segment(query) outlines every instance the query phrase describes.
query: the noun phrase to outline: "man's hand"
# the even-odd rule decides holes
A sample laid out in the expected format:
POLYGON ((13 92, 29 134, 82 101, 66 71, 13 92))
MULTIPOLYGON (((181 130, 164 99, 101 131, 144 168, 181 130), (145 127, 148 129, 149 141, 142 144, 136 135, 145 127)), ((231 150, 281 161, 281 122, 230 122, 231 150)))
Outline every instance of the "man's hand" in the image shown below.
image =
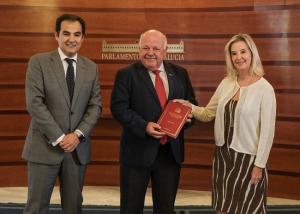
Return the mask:
POLYGON ((59 144, 60 147, 66 152, 73 152, 76 148, 80 142, 77 135, 74 133, 71 133, 67 134, 59 144))
POLYGON ((149 122, 146 127, 146 133, 151 136, 155 138, 159 139, 166 135, 164 132, 160 131, 161 128, 159 124, 153 122, 149 122))

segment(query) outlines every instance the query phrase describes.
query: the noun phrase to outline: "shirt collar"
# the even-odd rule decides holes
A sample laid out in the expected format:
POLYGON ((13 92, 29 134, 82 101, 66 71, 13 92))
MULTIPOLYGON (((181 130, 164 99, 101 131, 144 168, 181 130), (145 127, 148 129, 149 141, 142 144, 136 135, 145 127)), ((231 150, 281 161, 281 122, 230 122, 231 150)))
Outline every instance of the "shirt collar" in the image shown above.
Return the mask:
POLYGON ((61 60, 63 61, 67 58, 73 59, 76 63, 77 61, 77 56, 79 55, 76 54, 72 57, 70 57, 66 56, 60 48, 58 48, 58 52, 61 60))
POLYGON ((162 62, 159 68, 159 69, 161 72, 165 72, 165 69, 163 64, 162 62))
MULTIPOLYGON (((160 67, 157 69, 160 70, 163 74, 165 71, 165 69, 163 63, 161 63, 160 67)), ((148 70, 150 73, 154 73, 152 71, 148 70)))

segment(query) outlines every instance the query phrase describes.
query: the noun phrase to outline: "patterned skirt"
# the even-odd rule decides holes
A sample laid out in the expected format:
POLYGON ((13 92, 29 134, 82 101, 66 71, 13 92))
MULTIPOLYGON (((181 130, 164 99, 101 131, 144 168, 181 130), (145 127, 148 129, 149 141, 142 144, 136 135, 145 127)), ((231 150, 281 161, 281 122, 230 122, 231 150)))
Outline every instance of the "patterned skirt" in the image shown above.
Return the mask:
POLYGON ((229 214, 266 214, 266 193, 268 181, 267 171, 266 168, 263 169, 262 178, 258 184, 250 184, 252 170, 254 166, 255 156, 237 152, 230 148, 229 147, 232 139, 233 127, 229 127, 230 123, 228 122, 233 119, 228 119, 235 112, 235 107, 230 109, 227 105, 227 109, 225 106, 225 144, 221 147, 216 146, 213 163, 213 180, 212 207, 219 211, 225 212, 229 214))

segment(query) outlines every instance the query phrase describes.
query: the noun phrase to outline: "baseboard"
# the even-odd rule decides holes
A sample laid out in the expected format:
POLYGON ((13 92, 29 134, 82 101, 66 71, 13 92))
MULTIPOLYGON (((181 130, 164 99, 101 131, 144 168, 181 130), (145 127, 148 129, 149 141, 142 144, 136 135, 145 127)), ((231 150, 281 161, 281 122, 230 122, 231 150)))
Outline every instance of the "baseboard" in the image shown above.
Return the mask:
MULTIPOLYGON (((83 207, 82 214, 119 214, 119 206, 108 206, 84 205, 83 207)), ((176 206, 175 209, 176 214, 213 214, 216 212, 209 206, 176 206)), ((273 205, 268 207, 268 214, 300 214, 300 206, 290 205, 273 205)), ((0 214, 22 214, 24 208, 24 204, 8 203, 0 203, 0 214)), ((49 210, 49 214, 62 214, 60 205, 51 205, 49 210)), ((146 206, 144 210, 144 214, 152 214, 152 207, 148 207, 146 206)))

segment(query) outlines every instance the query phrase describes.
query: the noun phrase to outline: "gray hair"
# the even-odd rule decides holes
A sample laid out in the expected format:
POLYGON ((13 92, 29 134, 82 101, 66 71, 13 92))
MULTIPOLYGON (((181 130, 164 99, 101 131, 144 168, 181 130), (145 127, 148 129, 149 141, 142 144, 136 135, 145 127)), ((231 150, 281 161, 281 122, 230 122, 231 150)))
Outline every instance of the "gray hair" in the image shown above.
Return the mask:
POLYGON ((148 30, 141 34, 139 40, 139 47, 141 47, 141 42, 144 36, 148 35, 146 34, 151 34, 155 33, 156 34, 160 37, 161 37, 162 41, 164 42, 163 47, 165 50, 167 47, 167 39, 166 35, 161 32, 157 30, 151 29, 152 30, 148 30))

